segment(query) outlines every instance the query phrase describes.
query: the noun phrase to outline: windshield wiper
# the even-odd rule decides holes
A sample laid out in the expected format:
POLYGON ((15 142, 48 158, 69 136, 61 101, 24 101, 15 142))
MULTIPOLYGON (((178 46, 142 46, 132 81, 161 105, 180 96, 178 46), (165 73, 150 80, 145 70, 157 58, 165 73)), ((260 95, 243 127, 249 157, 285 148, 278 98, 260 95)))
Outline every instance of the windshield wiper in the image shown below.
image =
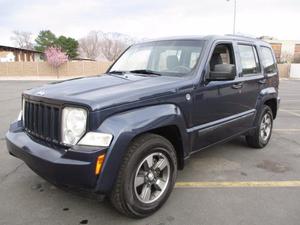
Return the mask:
POLYGON ((132 70, 128 72, 131 73, 144 74, 155 75, 161 76, 161 74, 157 72, 150 70, 145 69, 142 69, 138 70, 132 70))
POLYGON ((106 73, 109 74, 116 74, 123 75, 127 72, 125 71, 121 71, 113 70, 115 71, 110 71, 106 73))

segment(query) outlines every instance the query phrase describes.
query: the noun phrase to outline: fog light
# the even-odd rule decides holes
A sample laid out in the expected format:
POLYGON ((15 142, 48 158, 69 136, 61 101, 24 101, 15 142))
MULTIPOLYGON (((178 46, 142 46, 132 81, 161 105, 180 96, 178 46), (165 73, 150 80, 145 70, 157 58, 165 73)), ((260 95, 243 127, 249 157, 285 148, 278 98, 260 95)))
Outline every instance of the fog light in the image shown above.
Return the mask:
POLYGON ((95 175, 99 175, 101 171, 102 166, 104 161, 105 155, 101 155, 99 156, 98 156, 95 169, 95 175))
POLYGON ((105 133, 91 132, 87 132, 84 137, 80 140, 78 144, 81 145, 91 146, 108 147, 110 144, 112 140, 113 136, 110 134, 105 133))

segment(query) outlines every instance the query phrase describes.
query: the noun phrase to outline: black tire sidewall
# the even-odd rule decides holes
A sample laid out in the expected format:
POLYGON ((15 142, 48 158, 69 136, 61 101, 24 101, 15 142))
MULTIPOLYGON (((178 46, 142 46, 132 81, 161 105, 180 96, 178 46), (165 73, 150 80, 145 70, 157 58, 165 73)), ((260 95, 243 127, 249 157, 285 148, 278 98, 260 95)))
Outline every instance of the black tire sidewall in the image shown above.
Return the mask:
POLYGON ((165 140, 158 138, 156 139, 151 139, 144 143, 133 153, 128 162, 123 186, 124 196, 126 207, 140 217, 148 216, 160 208, 167 199, 171 192, 174 186, 177 174, 177 165, 176 156, 173 146, 165 140), (134 181, 135 175, 139 165, 145 157, 155 152, 160 152, 164 154, 168 158, 170 166, 170 178, 167 187, 162 195, 155 202, 146 204, 141 202, 136 196, 134 189, 134 181))

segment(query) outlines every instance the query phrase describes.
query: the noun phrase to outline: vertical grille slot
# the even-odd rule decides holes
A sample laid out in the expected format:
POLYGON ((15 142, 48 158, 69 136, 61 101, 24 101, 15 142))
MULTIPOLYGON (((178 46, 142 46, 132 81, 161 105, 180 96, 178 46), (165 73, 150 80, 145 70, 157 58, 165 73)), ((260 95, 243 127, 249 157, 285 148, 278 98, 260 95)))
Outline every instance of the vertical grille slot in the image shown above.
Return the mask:
POLYGON ((59 123, 59 112, 58 108, 53 108, 54 112, 54 121, 53 121, 54 123, 53 124, 55 133, 54 131, 54 140, 59 140, 60 129, 58 128, 60 128, 59 123))
POLYGON ((56 106, 46 104, 39 102, 33 102, 25 100, 24 114, 25 124, 25 130, 30 134, 39 138, 52 142, 59 143, 60 139, 60 108, 56 106))

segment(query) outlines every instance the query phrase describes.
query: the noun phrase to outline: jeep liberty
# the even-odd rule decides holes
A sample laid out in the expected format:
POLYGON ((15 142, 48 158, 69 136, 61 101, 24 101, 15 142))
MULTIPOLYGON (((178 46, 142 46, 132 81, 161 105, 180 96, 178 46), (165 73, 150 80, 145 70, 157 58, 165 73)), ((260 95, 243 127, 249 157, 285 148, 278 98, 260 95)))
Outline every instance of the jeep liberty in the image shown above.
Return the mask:
POLYGON ((214 36, 169 38, 144 42, 132 45, 114 62, 104 75, 78 78, 46 85, 24 91, 22 95, 22 109, 17 120, 12 123, 6 135, 7 146, 10 154, 22 160, 36 173, 50 182, 59 186, 84 190, 109 197, 115 208, 126 215, 133 217, 145 217, 157 211, 168 198, 175 184, 177 171, 183 169, 186 161, 192 154, 198 151, 241 135, 245 137, 246 142, 253 148, 262 148, 267 145, 271 137, 273 121, 276 117, 280 99, 278 93, 279 78, 275 57, 270 45, 262 40, 239 36, 228 35, 226 36, 214 36))

